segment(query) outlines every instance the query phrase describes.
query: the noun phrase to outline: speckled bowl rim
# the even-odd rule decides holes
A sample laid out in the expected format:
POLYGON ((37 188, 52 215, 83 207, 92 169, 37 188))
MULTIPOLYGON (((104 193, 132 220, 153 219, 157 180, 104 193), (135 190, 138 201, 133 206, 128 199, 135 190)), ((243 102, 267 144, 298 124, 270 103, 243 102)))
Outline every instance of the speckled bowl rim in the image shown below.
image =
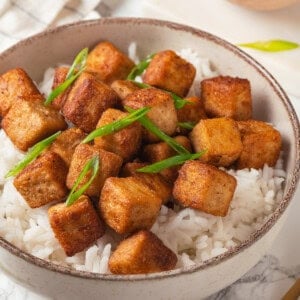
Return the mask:
POLYGON ((49 35, 55 36, 57 32, 63 31, 68 28, 87 27, 110 24, 119 25, 151 25, 168 28, 177 31, 182 31, 190 33, 202 39, 206 39, 223 47, 249 64, 266 79, 275 92, 281 100, 289 116, 289 121, 291 122, 296 145, 295 146, 296 151, 295 156, 295 166, 291 175, 290 185, 287 190, 285 196, 276 209, 270 216, 260 229, 251 234, 248 239, 244 241, 236 247, 224 253, 206 261, 205 263, 192 266, 159 273, 136 275, 122 275, 102 274, 75 270, 68 267, 61 266, 36 257, 21 250, 4 239, 0 237, 0 246, 8 251, 12 254, 32 264, 52 271, 85 279, 96 279, 110 281, 124 281, 157 280, 169 277, 178 277, 190 273, 202 271, 225 261, 249 247, 264 236, 276 222, 287 208, 296 190, 300 174, 300 134, 299 121, 295 112, 286 94, 278 83, 270 73, 254 59, 237 47, 222 39, 206 32, 192 27, 172 22, 154 19, 142 18, 133 18, 105 18, 87 21, 82 21, 47 30, 22 41, 0 54, 0 59, 3 59, 18 48, 49 35))

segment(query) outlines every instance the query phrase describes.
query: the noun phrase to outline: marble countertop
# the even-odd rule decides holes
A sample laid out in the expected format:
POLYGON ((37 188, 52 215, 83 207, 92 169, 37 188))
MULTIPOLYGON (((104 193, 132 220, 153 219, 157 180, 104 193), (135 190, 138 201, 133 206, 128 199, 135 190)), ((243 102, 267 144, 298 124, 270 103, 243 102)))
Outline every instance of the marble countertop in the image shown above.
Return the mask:
MULTIPOLYGON (((214 295, 212 295, 208 300, 227 299, 280 299, 300 276, 300 227, 298 223, 300 207, 300 185, 289 207, 289 214, 288 219, 274 243, 272 247, 259 263, 235 283, 214 295)), ((171 1, 163 1, 159 11, 161 15, 153 14, 157 8, 154 0, 102 0, 97 9, 104 16, 135 16, 160 17, 171 20, 180 21, 182 16, 178 12, 166 9, 166 3, 171 1)), ((267 67, 273 69, 272 72, 279 81, 287 90, 298 115, 300 117, 300 96, 299 92, 300 80, 300 69, 290 69, 288 73, 294 75, 289 81, 286 77, 281 77, 282 71, 278 66, 278 62, 271 61, 261 56, 258 60, 262 63, 266 62, 267 67)), ((16 299, 25 300, 29 299, 36 300, 43 300, 48 299, 37 294, 33 293, 18 285, 4 275, 0 269, 0 299, 6 299, 11 300, 16 299)), ((210 25, 213 30, 209 30, 209 24, 204 24, 208 27, 206 30, 216 33, 218 20, 212 20, 210 25)), ((173 0, 173 6, 176 7, 176 3, 183 5, 181 0, 173 0)), ((289 65, 289 57, 284 57, 285 67, 289 65)), ((298 21, 300 18, 300 5, 298 8, 298 21)), ((199 5, 203 6, 205 1, 198 1, 199 5)), ((197 8, 199 15, 201 19, 201 10, 197 8)), ((276 12, 273 19, 278 18, 278 13, 276 12)), ((295 38, 300 43, 300 35, 295 38)), ((228 37, 229 42, 235 39, 228 37)), ((293 30, 293 24, 288 24, 293 30)), ((197 26, 196 20, 192 25, 197 26)), ((267 17, 272 20, 272 15, 267 17)), ((295 27, 295 33, 299 29, 295 27)), ((225 7, 227 4, 220 3, 225 7)), ((210 17, 206 15, 206 20, 210 17)), ((287 38, 294 38, 290 36, 287 38)))

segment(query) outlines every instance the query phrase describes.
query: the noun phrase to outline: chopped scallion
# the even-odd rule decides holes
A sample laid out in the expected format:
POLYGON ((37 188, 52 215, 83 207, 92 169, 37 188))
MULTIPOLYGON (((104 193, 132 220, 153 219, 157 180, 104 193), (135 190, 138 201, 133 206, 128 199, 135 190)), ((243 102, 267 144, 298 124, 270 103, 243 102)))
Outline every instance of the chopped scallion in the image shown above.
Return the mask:
POLYGON ((178 122, 177 125, 182 128, 186 129, 191 130, 194 128, 195 124, 194 122, 178 122))
POLYGON ((251 43, 246 43, 238 44, 238 46, 256 49, 257 50, 269 52, 277 52, 291 50, 300 47, 300 44, 294 42, 283 40, 270 40, 268 41, 259 41, 251 43))
POLYGON ((127 80, 133 80, 138 76, 142 74, 149 65, 151 61, 155 55, 155 52, 154 54, 148 55, 145 60, 140 61, 131 71, 129 75, 127 76, 127 80))

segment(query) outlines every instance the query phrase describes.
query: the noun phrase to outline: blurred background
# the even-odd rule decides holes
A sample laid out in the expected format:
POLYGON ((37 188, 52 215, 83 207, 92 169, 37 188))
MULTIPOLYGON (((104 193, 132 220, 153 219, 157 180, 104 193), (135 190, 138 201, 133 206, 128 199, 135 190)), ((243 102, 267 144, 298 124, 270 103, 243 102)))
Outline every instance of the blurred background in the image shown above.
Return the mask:
MULTIPOLYGON (((280 39, 291 41, 300 44, 300 0, 204 0, 88 0, 45 0, 41 1, 27 0, 0 0, 0 48, 1 52, 22 39, 37 33, 45 29, 76 21, 106 17, 142 17, 163 19, 193 26, 216 35, 234 44, 280 39)), ((300 276, 300 239, 300 229, 297 223, 300 209, 300 202, 293 201, 290 210, 289 219, 269 253, 251 270, 243 277, 231 286, 214 295, 209 299, 280 299, 300 276)), ((264 52, 246 48, 242 49, 248 53, 256 59, 271 72, 288 94, 297 112, 300 116, 300 47, 294 50, 281 52, 264 52)), ((46 299, 24 289, 11 281, 0 270, 0 299, 46 299)), ((295 198, 300 198, 299 187, 295 198)))

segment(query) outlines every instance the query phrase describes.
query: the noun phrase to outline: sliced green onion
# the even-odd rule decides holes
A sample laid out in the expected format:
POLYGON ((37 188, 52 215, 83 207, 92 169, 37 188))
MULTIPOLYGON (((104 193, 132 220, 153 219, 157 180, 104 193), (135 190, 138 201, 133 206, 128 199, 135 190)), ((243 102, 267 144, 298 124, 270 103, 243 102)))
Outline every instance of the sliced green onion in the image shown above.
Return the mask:
POLYGON ((293 42, 284 40, 270 40, 268 41, 259 41, 251 43, 246 43, 238 44, 238 46, 256 49, 257 50, 269 52, 275 52, 291 50, 300 47, 298 43, 293 42))
POLYGON ((95 178, 99 170, 99 156, 95 156, 88 161, 87 161, 75 182, 66 200, 66 206, 69 206, 73 204, 89 187, 95 178), (90 178, 80 189, 76 190, 79 185, 83 179, 90 170, 92 170, 92 175, 90 178))
POLYGON ((84 48, 78 53, 73 62, 66 76, 66 80, 70 78, 75 74, 81 70, 86 66, 86 64, 88 53, 88 48, 84 48))
POLYGON ((128 126, 142 117, 151 109, 147 107, 146 107, 141 108, 136 110, 133 110, 130 114, 123 118, 108 124, 100 127, 91 132, 82 142, 83 143, 87 143, 93 140, 98 137, 111 134, 112 133, 116 132, 128 126))
MULTIPOLYGON (((176 109, 180 109, 184 107, 186 104, 191 103, 193 103, 189 101, 184 99, 172 92, 166 91, 168 90, 160 89, 161 90, 169 94, 172 98, 174 102, 175 107, 176 109)), ((140 88, 142 89, 147 88, 151 88, 152 86, 147 84, 132 80, 129 81, 131 81, 140 88)))
POLYGON ((166 159, 147 166, 146 166, 136 170, 139 172, 148 173, 158 173, 163 170, 174 166, 180 165, 184 163, 188 160, 192 160, 197 159, 202 156, 205 152, 206 151, 202 151, 194 154, 183 154, 174 156, 166 159))
POLYGON ((13 176, 15 176, 21 171, 30 163, 36 158, 60 135, 61 131, 58 131, 58 132, 39 142, 29 149, 29 150, 23 159, 6 174, 5 177, 6 178, 13 176))
POLYGON ((85 70, 83 69, 81 70, 58 86, 53 90, 52 91, 47 98, 44 103, 44 105, 48 105, 51 104, 54 99, 61 94, 81 75, 81 73, 85 70))
POLYGON ((156 54, 157 53, 155 53, 147 56, 145 60, 140 61, 131 71, 129 75, 127 76, 127 80, 134 80, 137 76, 141 75, 144 71, 149 65, 151 61, 156 54))
POLYGON ((75 58, 66 76, 66 78, 64 82, 59 85, 53 90, 52 91, 47 98, 44 103, 44 105, 48 105, 51 104, 54 99, 65 91, 81 74, 85 69, 86 65, 87 58, 88 52, 88 48, 83 48, 78 54, 75 58))
MULTIPOLYGON (((172 148, 177 152, 181 154, 189 154, 190 152, 184 147, 171 137, 167 135, 162 131, 145 115, 146 116, 143 116, 138 120, 142 125, 144 127, 149 131, 159 138, 165 142, 172 148)), ((130 112, 135 111, 129 107, 125 107, 126 110, 130 112)))
POLYGON ((195 124, 194 122, 178 122, 177 125, 182 128, 186 129, 191 130, 194 128, 195 124))

